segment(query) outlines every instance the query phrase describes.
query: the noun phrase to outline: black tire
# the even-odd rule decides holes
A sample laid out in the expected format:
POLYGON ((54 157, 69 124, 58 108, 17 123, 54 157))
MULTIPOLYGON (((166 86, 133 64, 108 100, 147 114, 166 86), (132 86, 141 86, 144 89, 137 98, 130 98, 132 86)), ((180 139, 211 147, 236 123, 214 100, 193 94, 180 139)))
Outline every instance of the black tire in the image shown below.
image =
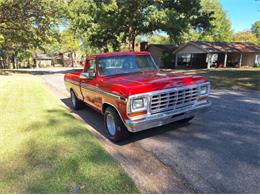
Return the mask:
POLYGON ((122 140, 129 136, 129 133, 127 129, 121 119, 119 115, 115 109, 111 107, 107 107, 104 114, 104 124, 106 129, 106 133, 109 139, 114 142, 117 142, 122 140), (108 121, 110 117, 112 117, 114 122, 115 128, 114 133, 111 133, 111 129, 110 131, 109 128, 108 121))
POLYGON ((193 116, 185 119, 183 119, 178 122, 187 123, 188 123, 195 117, 193 116))
POLYGON ((83 102, 77 98, 77 97, 74 91, 72 89, 70 92, 71 96, 71 100, 72 106, 74 110, 78 110, 82 108, 83 106, 83 102))

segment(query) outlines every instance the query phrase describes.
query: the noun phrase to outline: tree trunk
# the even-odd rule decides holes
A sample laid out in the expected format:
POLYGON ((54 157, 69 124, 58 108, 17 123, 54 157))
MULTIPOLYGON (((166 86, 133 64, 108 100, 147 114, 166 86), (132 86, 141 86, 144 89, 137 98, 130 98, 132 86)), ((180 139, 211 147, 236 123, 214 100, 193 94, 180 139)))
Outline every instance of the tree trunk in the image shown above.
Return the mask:
POLYGON ((61 53, 59 55, 61 59, 62 66, 64 67, 65 66, 64 59, 64 55, 65 54, 61 53))
POLYGON ((132 51, 135 51, 135 36, 133 36, 132 39, 132 51))
POLYGON ((11 67, 12 63, 11 65, 11 60, 9 56, 7 59, 7 63, 8 69, 12 69, 12 65, 11 67))
POLYGON ((27 67, 30 68, 31 68, 30 62, 28 58, 27 63, 27 67))
POLYGON ((74 67, 74 52, 71 52, 71 57, 72 63, 72 67, 74 67))
POLYGON ((37 67, 36 66, 36 59, 33 59, 33 68, 37 67))
POLYGON ((128 33, 128 50, 130 51, 131 50, 132 38, 132 26, 129 26, 128 33))
POLYGON ((3 60, 3 68, 6 69, 7 67, 7 58, 6 56, 3 60))
POLYGON ((4 67, 4 59, 2 57, 0 60, 0 69, 3 69, 4 67))
POLYGON ((12 63, 13 69, 16 69, 15 58, 16 57, 12 57, 12 63))
POLYGON ((135 32, 132 27, 133 26, 129 26, 128 34, 129 32, 128 37, 128 42, 129 46, 128 44, 129 50, 130 51, 134 51, 135 49, 135 39, 136 37, 135 32))

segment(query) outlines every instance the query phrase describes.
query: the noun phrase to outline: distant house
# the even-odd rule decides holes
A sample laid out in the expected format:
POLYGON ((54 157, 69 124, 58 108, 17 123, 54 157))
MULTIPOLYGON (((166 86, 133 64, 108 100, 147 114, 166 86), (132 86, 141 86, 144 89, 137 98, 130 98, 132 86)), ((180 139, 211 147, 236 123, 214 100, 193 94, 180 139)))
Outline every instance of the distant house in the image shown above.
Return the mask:
POLYGON ((33 63, 35 67, 39 67, 54 66, 58 64, 60 65, 67 66, 80 66, 82 61, 82 57, 74 53, 68 51, 68 52, 61 53, 57 54, 49 55, 51 54, 35 54, 32 56, 33 60, 33 63))
MULTIPOLYGON (((157 65, 161 66, 159 67, 164 67, 166 65, 163 59, 165 56, 166 55, 172 55, 172 54, 177 48, 177 46, 170 44, 148 44, 148 42, 142 42, 141 45, 141 51, 149 51, 153 57, 157 65)), ((173 63, 172 59, 170 63, 173 63)))
POLYGON ((55 64, 57 59, 59 58, 59 56, 46 54, 35 54, 31 57, 33 58, 33 62, 34 66, 38 67, 51 66, 55 64))
POLYGON ((81 66, 82 64, 82 56, 77 54, 78 53, 74 53, 70 51, 66 51, 68 52, 65 52, 61 54, 60 55, 62 60, 62 64, 65 66, 81 66))
POLYGON ((175 68, 200 68, 223 67, 234 67, 249 66, 253 66, 256 64, 260 64, 260 46, 252 43, 228 42, 213 42, 195 41, 191 41, 181 46, 172 53, 175 55, 175 68))

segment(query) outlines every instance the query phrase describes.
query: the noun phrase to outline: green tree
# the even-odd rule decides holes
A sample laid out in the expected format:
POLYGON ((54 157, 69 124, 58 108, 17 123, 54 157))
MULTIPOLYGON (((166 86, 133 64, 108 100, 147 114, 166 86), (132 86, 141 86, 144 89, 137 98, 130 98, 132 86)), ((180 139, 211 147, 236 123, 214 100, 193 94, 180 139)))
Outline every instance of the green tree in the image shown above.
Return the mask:
POLYGON ((59 33, 59 37, 54 39, 49 43, 43 45, 41 51, 42 52, 50 54, 57 54, 61 55, 63 65, 65 65, 64 60, 64 53, 65 53, 69 54, 72 68, 74 65, 74 58, 79 55, 82 55, 83 53, 81 48, 79 39, 74 35, 74 33, 67 29, 59 33))
POLYGON ((61 32, 59 38, 57 39, 53 39, 51 43, 43 46, 45 48, 41 49, 46 53, 51 54, 59 54, 70 53, 71 61, 72 64, 70 65, 74 66, 74 56, 76 56, 76 52, 77 53, 81 54, 81 50, 79 41, 74 35, 71 31, 67 30, 61 32))
POLYGON ((260 21, 256 21, 252 26, 251 28, 252 34, 253 32, 256 36, 258 40, 258 44, 260 44, 260 21))
POLYGON ((58 38, 57 39, 53 39, 50 44, 47 44, 43 46, 44 48, 43 47, 44 52, 52 54, 62 53, 67 52, 75 52, 80 51, 80 45, 79 41, 73 34, 73 33, 68 30, 65 30, 60 33, 58 38))
POLYGON ((202 10, 207 13, 210 14, 212 18, 210 22, 211 28, 207 28, 205 31, 201 32, 195 31, 192 29, 189 30, 188 33, 183 34, 182 38, 183 42, 192 41, 192 40, 213 41, 231 41, 232 35, 231 23, 227 16, 226 12, 223 9, 219 1, 215 0, 201 0, 201 2, 202 10))
POLYGON ((210 14, 203 12, 200 5, 199 1, 195 0, 184 0, 180 1, 162 0, 155 1, 147 0, 110 0, 112 1, 102 0, 87 1, 81 0, 76 0, 71 2, 70 6, 70 26, 79 36, 83 36, 90 44, 103 50, 108 49, 110 45, 114 50, 119 48, 121 42, 129 42, 129 48, 134 50, 136 37, 143 34, 151 34, 157 30, 163 30, 168 34, 171 40, 178 40, 182 33, 187 31, 187 29, 193 28, 202 31, 209 26, 210 14))
POLYGON ((154 44, 170 44, 170 41, 169 36, 162 34, 155 34, 148 36, 148 42, 154 44))
POLYGON ((252 24, 251 31, 259 37, 260 35, 260 21, 256 21, 253 25, 252 24))
POLYGON ((115 14, 117 7, 114 7, 113 1, 110 6, 105 6, 102 0, 99 2, 79 0, 75 0, 70 2, 68 8, 69 12, 68 17, 69 25, 69 29, 74 32, 75 32, 78 38, 81 39, 82 44, 85 50, 90 50, 90 48, 96 48, 95 51, 107 50, 111 45, 115 48, 120 44, 116 37, 115 32, 115 25, 109 25, 112 23, 118 21, 113 21, 111 14, 115 14))
POLYGON ((210 21, 214 19, 211 15, 215 12, 208 12, 204 11, 199 0, 187 0, 177 1, 165 0, 164 3, 163 7, 165 8, 165 17, 164 17, 162 30, 166 32, 169 36, 171 41, 172 42, 176 44, 181 44, 183 41, 183 35, 188 33, 191 31, 198 33, 202 33, 206 31, 212 27, 210 21))
POLYGON ((232 40, 232 41, 237 42, 245 42, 256 43, 257 45, 258 41, 258 40, 255 34, 250 31, 241 31, 243 32, 238 32, 233 35, 232 40))
POLYGON ((3 39, 0 44, 1 54, 2 59, 7 63, 11 61, 15 69, 15 58, 18 56, 28 56, 19 53, 27 54, 31 48, 40 48, 42 45, 42 43, 50 42, 52 37, 57 36, 57 27, 63 15, 63 11, 62 7, 65 1, 59 0, 22 0, 24 1, 16 0, 0 0, 0 34, 3 39))
POLYGON ((213 28, 207 29, 209 30, 204 32, 206 33, 202 33, 199 39, 207 41, 227 41, 227 42, 231 40, 232 34, 231 23, 227 16, 226 12, 223 9, 219 1, 215 0, 201 0, 201 4, 204 11, 208 13, 213 13, 212 17, 215 18, 210 22, 213 28))

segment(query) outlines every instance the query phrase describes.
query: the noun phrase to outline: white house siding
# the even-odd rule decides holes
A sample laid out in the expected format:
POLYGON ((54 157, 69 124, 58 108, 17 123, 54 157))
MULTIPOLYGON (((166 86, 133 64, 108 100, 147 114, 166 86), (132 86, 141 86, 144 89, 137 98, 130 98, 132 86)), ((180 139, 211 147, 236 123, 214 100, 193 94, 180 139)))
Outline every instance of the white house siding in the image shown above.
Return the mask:
MULTIPOLYGON (((198 47, 195 46, 191 44, 189 44, 185 46, 178 51, 176 52, 175 65, 176 69, 178 67, 182 67, 182 65, 178 64, 178 59, 183 56, 188 55, 193 54, 193 58, 196 58, 197 57, 205 54, 206 56, 207 53, 198 47)), ((202 61, 199 65, 197 64, 193 64, 193 66, 192 64, 193 68, 201 67, 199 68, 206 68, 205 61, 206 63, 206 57, 203 63, 202 61)))
MULTIPOLYGON (((245 52, 239 53, 241 52, 228 52, 227 55, 227 63, 226 67, 230 67, 237 66, 240 64, 241 55, 242 53, 242 57, 241 66, 254 66, 255 64, 256 56, 260 54, 259 52, 255 53, 245 52)), ((187 45, 179 49, 181 50, 177 51, 176 52, 176 63, 178 62, 177 59, 182 56, 189 54, 197 55, 200 54, 207 54, 207 52, 200 48, 191 44, 187 44, 187 45)), ((225 55, 225 52, 218 52, 216 51, 215 53, 217 54, 220 56, 221 55, 225 55)), ((222 63, 222 61, 221 60, 220 64, 223 63, 224 65, 224 58, 222 63)), ((179 66, 180 68, 179 64, 175 64, 177 68, 179 66)), ((214 54, 214 52, 212 52, 212 54, 214 54)), ((195 65, 194 63, 193 65, 195 65)))
POLYGON ((255 64, 256 55, 260 55, 260 53, 245 53, 244 55, 243 53, 242 66, 254 66, 255 64))
MULTIPOLYGON (((260 55, 260 53, 242 53, 242 59, 241 66, 251 66, 251 67, 255 65, 255 63, 256 55, 260 55)), ((240 61, 240 57, 241 53, 228 53, 228 64, 231 60, 233 62, 237 62, 238 65, 240 61)))
POLYGON ((37 60, 36 63, 37 67, 49 66, 53 65, 51 63, 53 62, 50 60, 37 60))
POLYGON ((198 54, 202 53, 206 53, 206 52, 197 47, 190 44, 186 46, 181 49, 176 53, 177 55, 184 54, 189 54, 193 53, 196 54, 194 53, 198 54))

